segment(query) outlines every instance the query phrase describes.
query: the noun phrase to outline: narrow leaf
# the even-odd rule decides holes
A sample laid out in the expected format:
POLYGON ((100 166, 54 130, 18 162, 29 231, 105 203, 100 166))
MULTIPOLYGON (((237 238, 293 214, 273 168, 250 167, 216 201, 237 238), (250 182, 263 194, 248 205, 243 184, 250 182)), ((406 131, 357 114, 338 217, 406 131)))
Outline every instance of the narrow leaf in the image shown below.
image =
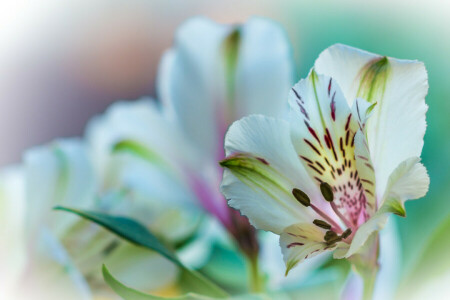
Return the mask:
POLYGON ((183 265, 174 254, 174 253, 161 243, 149 230, 139 223, 132 219, 120 216, 116 216, 95 212, 57 206, 53 209, 74 213, 99 225, 130 242, 142 247, 156 251, 183 269, 189 279, 193 282, 192 286, 193 292, 209 296, 221 298, 227 297, 229 295, 215 284, 196 271, 190 270, 183 265))

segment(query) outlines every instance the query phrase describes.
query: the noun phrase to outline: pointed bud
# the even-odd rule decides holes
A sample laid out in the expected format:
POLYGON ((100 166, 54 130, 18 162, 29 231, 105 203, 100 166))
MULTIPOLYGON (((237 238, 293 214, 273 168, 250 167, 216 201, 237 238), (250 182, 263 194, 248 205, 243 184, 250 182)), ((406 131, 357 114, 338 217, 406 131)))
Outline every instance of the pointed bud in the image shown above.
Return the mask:
POLYGON ((325 229, 331 229, 332 226, 326 222, 322 220, 316 219, 313 221, 313 225, 314 224, 319 227, 325 229))
POLYGON ((332 202, 334 198, 333 193, 331 186, 327 183, 326 182, 322 182, 320 186, 320 189, 322 194, 326 201, 331 202, 332 202))
POLYGON ((299 189, 295 188, 292 191, 293 196, 303 205, 306 207, 310 206, 310 198, 307 196, 308 195, 299 189))
POLYGON ((347 229, 342 233, 341 237, 342 239, 346 239, 352 232, 353 231, 349 228, 347 229))

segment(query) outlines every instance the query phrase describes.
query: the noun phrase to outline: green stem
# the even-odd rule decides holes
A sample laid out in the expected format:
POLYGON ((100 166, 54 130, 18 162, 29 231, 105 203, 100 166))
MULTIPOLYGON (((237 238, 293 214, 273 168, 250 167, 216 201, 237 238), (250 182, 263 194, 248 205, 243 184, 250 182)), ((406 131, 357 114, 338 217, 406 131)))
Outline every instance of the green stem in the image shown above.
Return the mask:
POLYGON ((263 286, 262 277, 259 270, 259 264, 257 256, 252 256, 254 257, 248 257, 248 270, 249 274, 250 290, 253 293, 259 293, 263 292, 263 286))
POLYGON ((360 253, 352 256, 349 260, 350 260, 357 274, 362 278, 363 282, 363 289, 362 300, 369 300, 373 299, 373 294, 375 286, 377 276, 379 268, 378 260, 379 254, 379 238, 378 234, 376 234, 366 242, 366 245, 360 253))
POLYGON ((373 298, 373 294, 376 280, 379 267, 374 267, 371 271, 367 271, 363 276, 363 292, 362 299, 365 300, 370 300, 373 298))

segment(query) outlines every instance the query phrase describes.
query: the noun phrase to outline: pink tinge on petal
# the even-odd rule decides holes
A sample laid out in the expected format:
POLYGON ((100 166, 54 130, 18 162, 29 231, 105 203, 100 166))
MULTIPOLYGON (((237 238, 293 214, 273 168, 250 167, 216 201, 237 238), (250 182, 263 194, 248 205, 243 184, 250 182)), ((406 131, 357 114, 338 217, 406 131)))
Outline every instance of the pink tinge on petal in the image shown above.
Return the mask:
POLYGON ((189 184, 194 192, 203 208, 210 213, 219 219, 220 222, 227 228, 231 228, 232 224, 231 219, 229 212, 229 208, 225 199, 220 193, 216 192, 218 189, 213 189, 211 184, 197 175, 192 172, 187 176, 189 184))

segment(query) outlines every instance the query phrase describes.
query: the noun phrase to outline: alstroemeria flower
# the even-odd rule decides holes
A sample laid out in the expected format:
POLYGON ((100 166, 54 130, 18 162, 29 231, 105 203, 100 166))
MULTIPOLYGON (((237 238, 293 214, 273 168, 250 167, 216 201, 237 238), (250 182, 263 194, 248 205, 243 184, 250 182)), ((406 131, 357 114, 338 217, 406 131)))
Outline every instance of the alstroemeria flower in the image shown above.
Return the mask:
MULTIPOLYGON (((190 177, 199 179, 192 183, 202 205, 222 222, 228 230, 233 230, 235 219, 218 189, 222 174, 216 162, 224 158, 223 141, 226 130, 231 123, 248 114, 257 113, 272 116, 279 116, 286 112, 285 98, 293 81, 293 62, 290 44, 284 31, 279 25, 267 19, 253 17, 241 25, 225 25, 215 23, 205 18, 195 18, 185 23, 177 32, 174 47, 164 54, 158 76, 158 91, 163 107, 163 112, 168 118, 179 126, 181 134, 191 141, 197 152, 201 163, 196 165, 194 170, 189 169, 190 177)), ((185 156, 183 162, 191 159, 185 156)))
POLYGON ((0 246, 1 284, 0 299, 91 299, 101 296, 110 299, 115 298, 113 292, 108 288, 101 275, 101 264, 106 263, 122 281, 146 291, 164 288, 173 282, 178 275, 178 270, 172 263, 160 255, 118 240, 115 236, 97 226, 70 214, 54 212, 52 208, 57 205, 107 212, 127 214, 134 218, 137 214, 122 203, 108 197, 101 197, 95 172, 84 142, 77 139, 57 140, 51 144, 35 147, 25 152, 22 165, 0 170, 0 205, 5 233, 2 237, 2 243, 6 248, 0 246), (154 277, 150 282, 146 276, 154 277))
MULTIPOLYGON (((147 197, 159 210, 152 210, 151 205, 142 211, 142 218, 160 218, 165 207, 165 212, 178 209, 181 215, 207 212, 222 224, 236 239, 245 250, 255 252, 254 229, 249 225, 247 220, 228 207, 225 199, 219 190, 222 172, 216 161, 224 158, 223 142, 226 129, 234 121, 250 113, 260 113, 279 117, 288 108, 284 100, 292 84, 293 64, 290 46, 284 31, 276 24, 263 18, 253 18, 241 25, 221 25, 204 18, 195 18, 188 21, 177 31, 174 47, 166 52, 162 60, 158 76, 158 89, 161 105, 143 100, 136 103, 122 103, 113 105, 104 116, 98 117, 88 126, 87 135, 99 170, 102 174, 104 189, 125 189, 129 191, 124 200, 141 195, 142 204, 147 197), (164 184, 159 183, 155 178, 164 179, 164 184)), ((192 228, 195 222, 180 223, 180 218, 173 217, 157 230, 167 237, 176 231, 192 228)))
POLYGON ((429 180, 425 167, 419 162, 425 129, 425 113, 427 109, 424 99, 427 92, 427 76, 423 63, 384 57, 341 45, 335 45, 324 51, 320 56, 308 77, 295 85, 289 94, 290 118, 286 120, 254 115, 242 119, 231 126, 226 136, 225 147, 227 158, 220 163, 225 168, 222 189, 231 206, 241 211, 256 228, 271 231, 280 235, 280 243, 288 272, 293 267, 305 259, 327 251, 339 250, 334 253, 336 258, 349 257, 358 252, 372 234, 383 226, 389 213, 405 216, 404 201, 423 197, 428 190, 429 180))

